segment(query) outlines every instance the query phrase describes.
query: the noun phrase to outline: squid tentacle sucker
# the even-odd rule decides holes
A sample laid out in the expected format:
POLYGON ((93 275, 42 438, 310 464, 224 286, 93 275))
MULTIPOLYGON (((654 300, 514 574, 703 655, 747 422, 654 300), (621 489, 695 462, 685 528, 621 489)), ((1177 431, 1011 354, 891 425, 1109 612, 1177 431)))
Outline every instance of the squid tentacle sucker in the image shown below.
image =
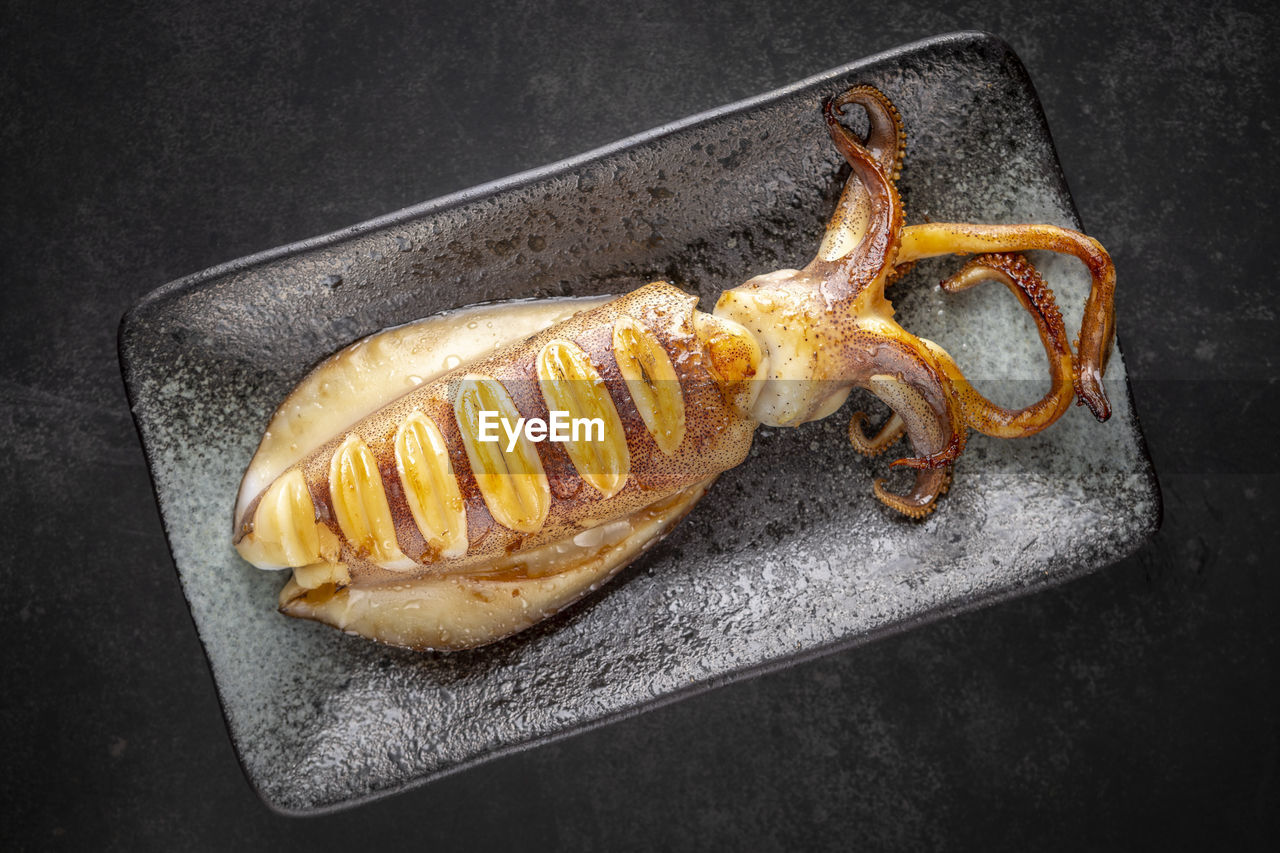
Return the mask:
POLYGON ((914 484, 902 494, 876 479, 873 493, 890 508, 916 519, 930 514, 947 488, 970 429, 1005 439, 1031 435, 1054 423, 1077 397, 1102 421, 1111 413, 1101 380, 1113 340, 1114 268, 1104 248, 1084 234, 1050 225, 907 224, 897 185, 907 146, 902 116, 883 92, 858 85, 822 105, 829 137, 852 170, 816 255, 806 267, 762 274, 722 294, 711 314, 699 311, 696 298, 660 281, 619 297, 482 306, 438 316, 364 339, 327 360, 302 382, 275 414, 240 486, 233 538, 240 553, 257 567, 293 570, 280 596, 280 610, 394 645, 445 650, 481 646, 535 624, 596 588, 672 528, 706 492, 717 475, 745 460, 757 425, 793 426, 833 414, 856 387, 886 403, 892 414, 874 436, 865 433, 866 414, 853 413, 847 434, 855 451, 876 456, 906 435, 914 452, 892 463, 915 471, 914 484), (946 253, 976 256, 941 285, 954 293, 990 280, 1007 287, 1035 322, 1049 363, 1050 388, 1039 401, 1017 410, 1006 409, 977 392, 945 349, 898 326, 885 291, 917 260, 946 253), (1070 254, 1084 262, 1093 280, 1074 351, 1050 288, 1021 252, 1038 249, 1070 254), (840 120, 850 106, 866 112, 867 132, 860 136, 840 120))

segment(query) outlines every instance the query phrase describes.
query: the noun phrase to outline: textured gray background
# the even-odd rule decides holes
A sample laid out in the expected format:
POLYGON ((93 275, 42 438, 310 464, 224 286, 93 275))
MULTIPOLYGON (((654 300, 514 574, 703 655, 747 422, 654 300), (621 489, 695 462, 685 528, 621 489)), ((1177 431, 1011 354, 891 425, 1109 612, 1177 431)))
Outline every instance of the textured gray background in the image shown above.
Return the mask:
POLYGON ((1277 487, 1274 264, 1269 242, 1276 186, 1276 12, 1239 5, 1084 3, 1037 13, 1018 3, 964 5, 947 13, 919 4, 757 3, 695 11, 656 1, 603 15, 591 4, 393 8, 359 2, 330 6, 76 9, 49 3, 5 10, 0 88, 4 305, 1 463, 15 474, 0 499, 10 543, 4 556, 2 726, 8 736, 0 777, 0 834, 20 848, 333 847, 355 844, 518 849, 654 847, 1001 847, 1262 846, 1279 832, 1277 777, 1277 487), (329 230, 592 147, 927 34, 973 26, 1004 35, 1036 81, 1085 225, 1110 248, 1123 275, 1118 301, 1128 365, 1166 500, 1165 528, 1145 550, 1117 566, 1075 583, 705 695, 342 815, 296 822, 270 814, 240 775, 165 547, 114 360, 115 323, 123 309, 158 284, 220 261, 329 230))

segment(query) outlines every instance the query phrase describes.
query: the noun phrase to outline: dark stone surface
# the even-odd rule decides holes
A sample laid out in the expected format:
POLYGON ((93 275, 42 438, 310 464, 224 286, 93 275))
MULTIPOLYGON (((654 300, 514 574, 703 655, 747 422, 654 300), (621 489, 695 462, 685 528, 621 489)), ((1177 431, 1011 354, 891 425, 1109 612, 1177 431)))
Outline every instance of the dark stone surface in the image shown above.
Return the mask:
POLYGON ((1037 14, 1020 3, 967 4, 950 13, 924 4, 756 3, 699 10, 653 1, 630 11, 590 4, 382 6, 360 3, 73 8, 59 4, 9 4, 2 32, 3 237, 2 463, 13 473, 0 501, 10 544, 2 561, 5 658, 0 723, 10 738, 0 773, 0 838, 19 849, 122 849, 434 846, 494 849, 973 847, 1262 849, 1279 834, 1277 608, 1276 310, 1270 234, 1276 197, 1277 15, 1268 5, 1080 3, 1037 14), (1086 227, 1112 251, 1122 276, 1117 305, 1137 405, 1164 488, 1165 528, 1130 559, 1078 582, 708 694, 343 814, 302 821, 273 816, 254 796, 234 760, 205 664, 172 569, 118 376, 113 340, 120 313, 155 285, 221 261, 325 231, 574 153, 930 33, 985 28, 1010 41, 1034 77, 1086 227))

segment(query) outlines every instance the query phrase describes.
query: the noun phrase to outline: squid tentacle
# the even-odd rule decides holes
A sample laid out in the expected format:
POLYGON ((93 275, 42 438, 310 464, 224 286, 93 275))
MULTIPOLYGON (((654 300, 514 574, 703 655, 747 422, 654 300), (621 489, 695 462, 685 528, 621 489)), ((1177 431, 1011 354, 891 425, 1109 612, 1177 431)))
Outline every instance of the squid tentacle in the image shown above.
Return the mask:
MULTIPOLYGON (((829 101, 829 112, 840 116, 848 104, 856 104, 863 107, 868 114, 869 124, 867 136, 861 143, 873 156, 882 172, 896 183, 900 175, 905 155, 906 135, 900 113, 894 104, 876 88, 865 85, 852 88, 829 101)), ((849 137, 853 135, 852 131, 844 128, 849 137)))
MULTIPOLYGON (((964 449, 967 429, 964 413, 957 402, 955 390, 947 373, 936 364, 929 350, 917 339, 903 333, 892 337, 886 336, 876 342, 881 357, 876 361, 885 372, 877 372, 860 383, 890 407, 894 414, 878 435, 867 444, 874 445, 897 430, 896 420, 901 422, 916 455, 896 460, 890 467, 904 466, 917 471, 913 487, 903 495, 889 492, 882 479, 875 483, 875 495, 890 507, 914 518, 921 518, 931 512, 937 497, 943 494, 949 482, 951 465, 964 449)), ((853 446, 859 446, 853 430, 861 433, 859 412, 851 421, 850 432, 853 446)))
POLYGON ((975 254, 991 252, 1019 252, 1038 249, 1073 255, 1085 264, 1091 276, 1091 289, 1086 302, 1073 365, 1075 390, 1083 404, 1087 405, 1097 419, 1103 421, 1110 417, 1111 409, 1102 381, 1114 340, 1114 291, 1116 278, 1114 264, 1106 251, 1096 240, 1073 230, 1050 225, 980 225, 960 223, 927 223, 904 227, 900 240, 898 263, 947 254, 975 254))
POLYGON ((868 438, 862 427, 868 420, 868 416, 863 412, 852 413, 848 428, 849 441, 856 451, 867 456, 876 456, 885 452, 905 434, 906 426, 901 416, 894 411, 873 438, 868 438))
POLYGON ((934 511, 937 499, 946 493, 951 483, 951 470, 949 466, 941 468, 922 470, 918 474, 913 488, 905 494, 898 494, 888 490, 886 478, 876 478, 873 482, 873 494, 885 505, 913 519, 919 520, 924 518, 934 511))
MULTIPOLYGON (((822 290, 831 309, 878 282, 882 293, 884 279, 897 265, 900 237, 905 221, 904 210, 893 179, 880 167, 884 152, 867 148, 839 119, 840 114, 833 99, 826 102, 823 109, 830 137, 852 170, 818 253, 806 270, 823 280, 822 290)), ((869 96, 849 103, 858 103, 871 116, 872 129, 894 120, 886 108, 889 101, 877 92, 878 98, 869 96)), ((873 132, 877 146, 883 147, 882 134, 873 132)))
POLYGON ((960 292, 985 281, 1001 282, 1015 295, 1034 320, 1049 361, 1050 389, 1038 402, 1013 411, 995 404, 972 386, 949 354, 932 342, 925 341, 953 385, 969 426, 985 434, 1002 438, 1020 438, 1036 433, 1050 425, 1065 412, 1074 396, 1073 361, 1062 317, 1051 291, 1033 265, 1023 256, 1016 254, 988 254, 974 258, 957 273, 941 283, 942 289, 949 293, 960 292))

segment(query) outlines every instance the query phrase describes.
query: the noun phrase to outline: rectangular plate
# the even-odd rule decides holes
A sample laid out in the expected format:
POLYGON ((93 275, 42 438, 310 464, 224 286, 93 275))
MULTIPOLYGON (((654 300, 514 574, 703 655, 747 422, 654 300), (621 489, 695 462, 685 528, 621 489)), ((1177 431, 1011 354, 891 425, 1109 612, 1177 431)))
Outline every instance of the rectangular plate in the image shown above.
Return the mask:
MULTIPOLYGON (((345 231, 221 266, 161 287, 132 309, 121 324, 120 358, 171 549, 244 770, 269 805, 291 813, 325 810, 403 788, 497 755, 602 723, 690 693, 1097 569, 1135 549, 1159 524, 1159 498, 1117 353, 1108 372, 1115 416, 1101 425, 1077 407, 1045 434, 1015 443, 974 436, 939 510, 922 524, 902 519, 873 500, 870 483, 888 462, 863 460, 847 444, 842 414, 795 430, 761 430, 748 462, 727 474, 671 536, 605 589, 547 623, 486 649, 447 655, 395 651, 274 611, 282 575, 251 569, 230 547, 231 513, 238 480, 275 405, 316 361, 359 336, 447 308, 505 298, 621 292, 651 280, 668 279, 699 292, 708 308, 719 291, 774 268, 801 266, 813 255, 845 173, 820 119, 821 100, 859 82, 878 85, 900 107, 910 138, 902 186, 909 221, 1046 222, 1079 227, 1036 96, 1020 63, 1004 44, 987 35, 956 34, 905 47, 548 167, 419 206, 345 231)), ((943 344, 992 396, 1042 394, 1047 370, 1032 323, 1003 289, 988 287, 945 298, 933 284, 959 265, 951 258, 924 264, 891 291, 903 327, 943 344)), ((1072 329, 1077 328, 1088 278, 1072 260, 1036 255, 1072 329)))

